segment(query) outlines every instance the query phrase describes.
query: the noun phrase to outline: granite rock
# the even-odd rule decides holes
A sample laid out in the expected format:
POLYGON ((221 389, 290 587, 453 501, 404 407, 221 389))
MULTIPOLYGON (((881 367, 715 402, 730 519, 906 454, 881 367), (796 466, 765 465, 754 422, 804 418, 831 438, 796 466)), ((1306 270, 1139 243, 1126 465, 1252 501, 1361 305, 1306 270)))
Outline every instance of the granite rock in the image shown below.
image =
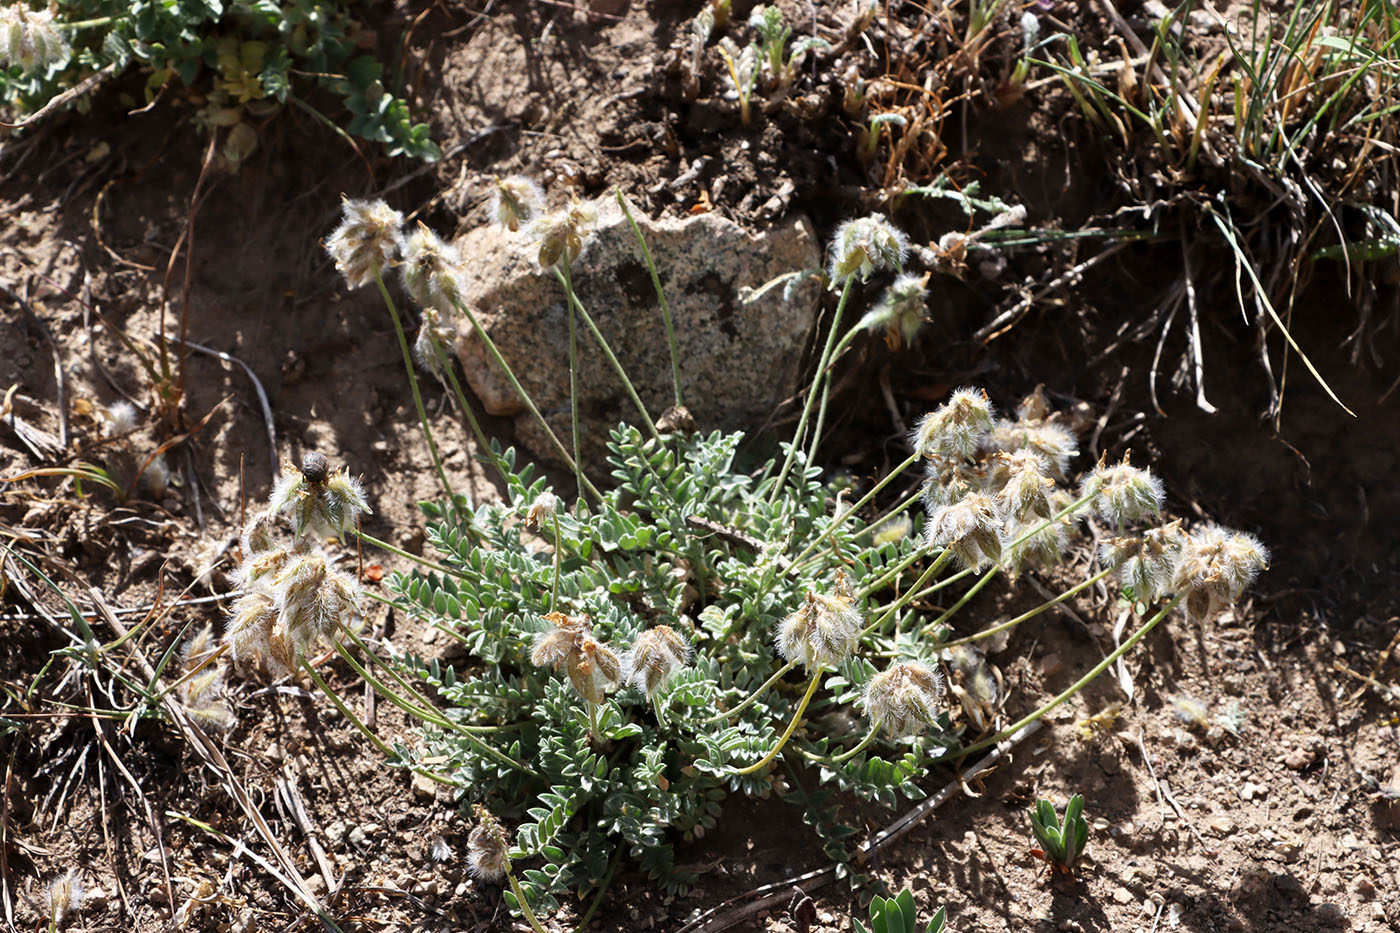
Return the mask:
MULTIPOLYGON (((752 232, 716 214, 653 221, 631 206, 656 263, 674 320, 685 403, 700 430, 754 428, 796 389, 801 355, 817 316, 820 300, 819 278, 806 276, 789 290, 777 286, 747 304, 740 296, 783 274, 820 267, 821 251, 808 221, 788 219, 767 231, 752 232)), ((456 242, 471 271, 464 298, 566 447, 570 442, 568 334, 565 294, 553 272, 539 269, 536 247, 526 232, 509 233, 493 225, 468 232, 456 242)), ((662 316, 642 252, 614 196, 597 199, 598 221, 571 269, 576 292, 617 355, 654 419, 673 403, 672 370, 662 316)), ((585 464, 601 465, 608 431, 620 421, 638 421, 621 383, 581 321, 578 326, 581 442, 585 464)), ((546 437, 468 323, 461 320, 456 350, 469 384, 490 414, 514 417, 519 440, 541 460, 560 463, 546 437)))

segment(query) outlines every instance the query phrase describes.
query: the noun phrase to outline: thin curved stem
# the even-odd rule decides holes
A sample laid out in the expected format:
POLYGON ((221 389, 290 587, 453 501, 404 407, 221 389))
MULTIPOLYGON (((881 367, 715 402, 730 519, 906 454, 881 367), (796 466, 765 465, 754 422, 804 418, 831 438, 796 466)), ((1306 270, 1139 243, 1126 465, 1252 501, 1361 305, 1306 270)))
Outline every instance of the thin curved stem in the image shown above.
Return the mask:
POLYGON ((841 763, 853 757, 868 747, 878 734, 882 723, 878 720, 873 720, 869 730, 861 742, 851 749, 829 760, 833 763, 841 763))
POLYGON ((822 536, 817 538, 792 561, 789 568, 790 570, 811 554, 819 545, 822 537, 835 531, 853 514, 870 502, 873 498, 906 469, 918 460, 920 455, 916 453, 895 468, 860 499, 836 515, 828 528, 824 530, 822 536))
POLYGON ((873 581, 867 584, 858 591, 856 595, 857 600, 865 598, 878 591, 895 578, 920 558, 926 556, 926 550, 923 546, 916 550, 889 568, 873 581))
POLYGON ((326 695, 341 714, 347 719, 386 757, 395 761, 399 756, 371 730, 364 723, 341 699, 326 683, 307 660, 303 658, 302 665, 318 688, 326 695))
MULTIPOLYGON (((1118 565, 1114 565, 1087 579, 1074 587, 1069 589, 1050 600, 1012 619, 971 635, 952 641, 944 643, 939 647, 949 648, 967 644, 996 635, 1010 629, 1086 589, 1118 569, 1118 565)), ((924 635, 930 634, 927 626, 920 634, 924 635)))
POLYGON ((380 270, 376 267, 374 271, 376 283, 392 318, 409 382, 413 399, 425 437, 431 458, 442 485, 450 500, 455 500, 452 488, 444 469, 439 452, 428 421, 409 347, 399 314, 383 280, 380 270))
POLYGON ((443 574, 463 579, 468 579, 469 575, 463 572, 435 562, 421 556, 413 554, 366 533, 357 528, 348 530, 365 543, 379 548, 427 568, 443 574))
POLYGON ((506 873, 509 884, 520 908, 523 916, 529 924, 534 933, 546 933, 530 907, 524 894, 507 860, 506 873))
POLYGON ((633 403, 652 437, 661 443, 660 434, 628 375, 607 341, 573 289, 571 277, 568 266, 556 266, 554 271, 564 288, 572 308, 576 310, 611 366, 621 381, 627 394, 633 403))
POLYGON ((881 615, 861 632, 859 637, 863 638, 872 632, 882 628, 886 621, 918 595, 920 587, 929 579, 934 576, 952 554, 950 550, 943 550, 930 565, 905 595, 891 604, 881 615))
POLYGON ((1131 636, 1078 681, 1031 714, 994 735, 974 744, 943 755, 927 763, 934 764, 958 758, 991 747, 1023 728, 1039 720, 1080 691, 1132 648, 1178 605, 1183 596, 1177 595, 1155 615, 1145 623, 1131 636))
MULTIPOLYGON (((815 458, 822 436, 829 399, 831 383, 831 369, 837 358, 857 332, 853 330, 833 348, 832 341, 839 329, 846 302, 844 298, 846 293, 843 289, 843 299, 838 304, 830 329, 824 358, 818 370, 813 388, 815 393, 817 384, 821 384, 821 398, 811 443, 807 453, 807 462, 811 463, 815 458)), ((847 281, 848 290, 852 280, 847 281)))
MULTIPOLYGON (((543 430, 549 441, 569 469, 578 475, 582 474, 569 452, 518 380, 510 366, 469 307, 453 297, 452 302, 454 308, 466 317, 494 361, 501 370, 524 405, 543 430)), ((583 475, 584 487, 595 499, 602 499, 601 492, 583 475)))
POLYGON ((995 577, 1000 570, 1000 565, 993 565, 951 606, 921 630, 921 636, 926 635, 942 624, 964 606, 984 587, 995 577))
POLYGON ((802 445, 817 389, 822 380, 822 375, 829 361, 836 339, 836 324, 839 323, 853 286, 854 276, 847 279, 843 288, 823 352, 817 366, 817 374, 809 391, 787 455, 774 484, 769 500, 770 505, 776 502, 781 495, 786 479, 795 459, 797 451, 802 445))
POLYGON ((807 689, 784 732, 773 749, 753 765, 731 772, 737 775, 745 775, 758 771, 772 761, 789 740, 821 682, 823 671, 818 670, 812 677, 807 689))
POLYGON ((445 374, 481 449, 489 458, 497 470, 503 482, 509 483, 509 470, 501 457, 495 453, 467 398, 465 393, 444 350, 430 329, 428 336, 441 371, 445 374))
POLYGON ((560 581, 562 554, 561 534, 557 509, 552 512, 554 535, 554 559, 553 576, 550 599, 550 612, 556 611, 558 599, 558 590, 560 581))
POLYGON ((730 718, 745 710, 755 702, 767 690, 787 673, 796 666, 797 661, 788 661, 763 683, 750 694, 748 698, 734 708, 722 712, 710 717, 700 720, 700 724, 707 724, 730 718))
POLYGON ((578 372, 578 354, 575 311, 571 303, 566 308, 568 327, 569 374, 570 388, 570 410, 573 462, 578 494, 582 497, 583 482, 582 463, 580 449, 578 372))
POLYGON ((675 405, 679 407, 683 405, 682 386, 679 363, 679 356, 670 308, 666 299, 656 266, 643 235, 633 216, 620 188, 615 189, 618 202, 637 240, 650 275, 657 295, 665 329, 670 353, 674 392, 675 405))

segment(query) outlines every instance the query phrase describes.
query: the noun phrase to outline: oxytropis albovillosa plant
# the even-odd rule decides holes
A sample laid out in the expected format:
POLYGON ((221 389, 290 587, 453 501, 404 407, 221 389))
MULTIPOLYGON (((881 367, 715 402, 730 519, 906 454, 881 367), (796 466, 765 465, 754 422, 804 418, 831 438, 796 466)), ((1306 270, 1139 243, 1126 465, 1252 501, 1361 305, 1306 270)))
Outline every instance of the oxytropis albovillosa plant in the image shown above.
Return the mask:
MULTIPOLYGON (((777 462, 743 465, 737 435, 666 429, 653 422, 572 285, 570 266, 588 243, 592 211, 584 203, 546 214, 538 189, 521 178, 495 182, 495 215, 505 227, 529 231, 543 273, 558 278, 571 314, 603 350, 637 409, 638 426, 618 425, 608 440, 609 483, 589 477, 573 443, 546 433, 573 473, 579 494, 572 504, 480 431, 443 345, 458 326, 473 328, 536 418, 548 428, 464 300, 467 267, 452 245, 422 229, 407 235, 387 205, 347 202, 345 222, 326 244, 352 285, 375 281, 391 312, 446 500, 422 505, 437 558, 392 578, 394 603, 459 640, 468 660, 457 666, 415 661, 416 672, 449 706, 443 713, 413 699, 427 726, 411 763, 432 766, 495 819, 516 825, 506 861, 525 864, 511 893, 522 909, 551 910, 565 891, 600 896, 624 853, 672 892, 694 879, 676 860, 673 844, 713 829, 727 795, 779 796, 797 805, 844 870, 852 828, 841 814, 837 791, 889 806, 924 795, 919 780, 931 765, 996 744, 1067 700, 1126 653, 1181 602, 1198 619, 1238 597, 1267 559, 1254 538, 1210 526, 1189 533, 1178 523, 1160 523, 1163 487, 1147 469, 1104 459, 1075 480, 1076 437, 1038 390, 1001 418, 984 391, 964 387, 918 422, 905 460, 850 505, 837 500, 813 465, 829 397, 829 363, 862 331, 898 345, 912 340, 927 311, 925 281, 904 271, 908 238, 879 214, 838 229, 826 277, 840 299, 791 443, 777 462), (1010 629, 1112 577, 1143 615, 1132 634, 1065 691, 998 732, 1001 687, 978 669, 975 642, 1010 629), (418 388, 418 366, 449 385, 505 485, 502 501, 473 503, 455 494, 435 447, 418 388), (1023 614, 974 630, 959 615, 991 581, 1057 562, 1074 546, 1089 515, 1111 530, 1086 577, 1023 614), (892 275, 886 296, 845 336, 837 330, 856 283, 892 275), (414 355, 384 277, 393 266, 423 317, 414 355), (923 471, 911 495, 879 498, 910 470, 923 471), (942 700, 951 685, 966 724, 956 726, 942 700), (924 610, 931 595, 948 589, 941 613, 924 610), (923 512, 921 531, 907 516, 923 512), (949 686, 945 665, 961 676, 949 686)), ((669 311, 655 278, 668 336, 669 311)))

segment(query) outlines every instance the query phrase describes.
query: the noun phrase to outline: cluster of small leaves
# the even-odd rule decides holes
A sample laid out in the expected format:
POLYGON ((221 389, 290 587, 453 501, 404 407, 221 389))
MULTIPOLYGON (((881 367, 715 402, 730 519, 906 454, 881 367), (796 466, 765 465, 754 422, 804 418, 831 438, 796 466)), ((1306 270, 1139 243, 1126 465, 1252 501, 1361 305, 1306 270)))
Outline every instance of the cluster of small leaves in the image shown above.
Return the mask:
POLYGON ((203 103, 194 119, 204 127, 231 127, 227 156, 233 163, 250 150, 256 139, 247 118, 264 118, 314 84, 339 96, 351 114, 348 133, 387 145, 389 155, 406 155, 431 160, 441 157, 426 124, 413 122, 406 102, 386 89, 382 64, 367 52, 376 37, 363 23, 365 2, 341 0, 59 0, 54 21, 72 46, 71 57, 45 68, 0 67, 0 100, 23 111, 34 111, 96 71, 111 66, 120 71, 132 64, 145 70, 148 102, 172 81, 196 94, 203 103))
MULTIPOLYGON (((918 933, 917 911, 912 892, 906 888, 893 898, 874 897, 869 907, 871 927, 867 928, 859 921, 855 921, 857 933, 918 933)), ((940 906, 922 933, 943 933, 946 927, 946 908, 940 906)))
MULTIPOLYGON (((840 814, 838 790, 892 807, 900 795, 917 799, 926 756, 916 739, 886 762, 874 749, 819 771, 824 788, 792 790, 773 770, 738 775, 734 763, 753 761, 772 748, 801 691, 800 680, 781 681, 732 718, 713 714, 736 707, 777 670, 773 634, 810 591, 828 586, 835 561, 826 552, 796 568, 785 558, 819 539, 838 552, 858 553, 853 530, 832 527, 830 492, 809 468, 790 480, 790 493, 770 502, 772 466, 755 477, 735 468, 739 435, 670 436, 664 446, 623 425, 614 431, 609 446, 616 488, 597 503, 553 511, 531 531, 525 519, 546 488, 528 466, 517 471, 514 450, 496 451, 510 471, 509 494, 505 503, 426 505, 429 539, 449 573, 396 574, 393 589, 409 609, 458 640, 472 659, 465 674, 435 661, 417 665, 463 726, 498 730, 481 736, 533 772, 515 771, 458 734, 428 731, 422 754, 500 817, 516 825, 515 860, 544 860, 544 867, 523 871, 520 883, 533 903, 550 910, 565 890, 588 892, 608 874, 610 854, 622 850, 670 892, 682 891, 694 877, 675 863, 673 843, 702 836, 715 826, 727 795, 782 796, 799 805, 835 859, 849 860, 844 841, 856 831, 840 814), (590 741, 590 713, 566 677, 531 663, 532 645, 552 625, 543 616, 556 611, 589 618, 592 636, 621 653, 654 625, 669 625, 694 647, 693 660, 673 674, 652 702, 635 686, 612 692, 596 708, 596 733, 590 741), (560 576, 555 584, 556 522, 560 576)), ((811 707, 812 732, 833 736, 827 718, 855 720, 849 707, 876 669, 865 660, 851 660, 827 682, 836 685, 811 707)), ((856 585, 915 550, 912 538, 883 545, 846 568, 856 585)), ((802 737, 803 754, 819 756, 838 749, 838 740, 802 737)), ((944 715, 930 733, 937 737, 950 727, 944 715)))
POLYGON ((1068 874, 1073 868, 1075 863, 1086 847, 1089 827, 1082 815, 1084 804, 1083 795, 1075 794, 1067 804, 1062 822, 1052 803, 1045 799, 1038 800, 1035 808, 1029 812, 1033 832, 1040 845, 1043 856, 1053 867, 1068 874))

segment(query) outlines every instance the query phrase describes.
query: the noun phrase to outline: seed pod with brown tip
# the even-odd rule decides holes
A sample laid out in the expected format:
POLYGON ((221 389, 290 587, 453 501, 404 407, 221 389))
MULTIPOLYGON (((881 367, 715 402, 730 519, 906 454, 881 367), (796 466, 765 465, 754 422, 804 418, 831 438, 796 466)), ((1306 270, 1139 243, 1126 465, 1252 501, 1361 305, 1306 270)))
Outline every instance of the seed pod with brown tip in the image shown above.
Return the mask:
POLYGON ((504 878, 510 866, 509 845, 504 827, 483 805, 478 804, 473 808, 478 821, 468 836, 467 853, 469 870, 477 877, 489 882, 497 882, 504 878))

